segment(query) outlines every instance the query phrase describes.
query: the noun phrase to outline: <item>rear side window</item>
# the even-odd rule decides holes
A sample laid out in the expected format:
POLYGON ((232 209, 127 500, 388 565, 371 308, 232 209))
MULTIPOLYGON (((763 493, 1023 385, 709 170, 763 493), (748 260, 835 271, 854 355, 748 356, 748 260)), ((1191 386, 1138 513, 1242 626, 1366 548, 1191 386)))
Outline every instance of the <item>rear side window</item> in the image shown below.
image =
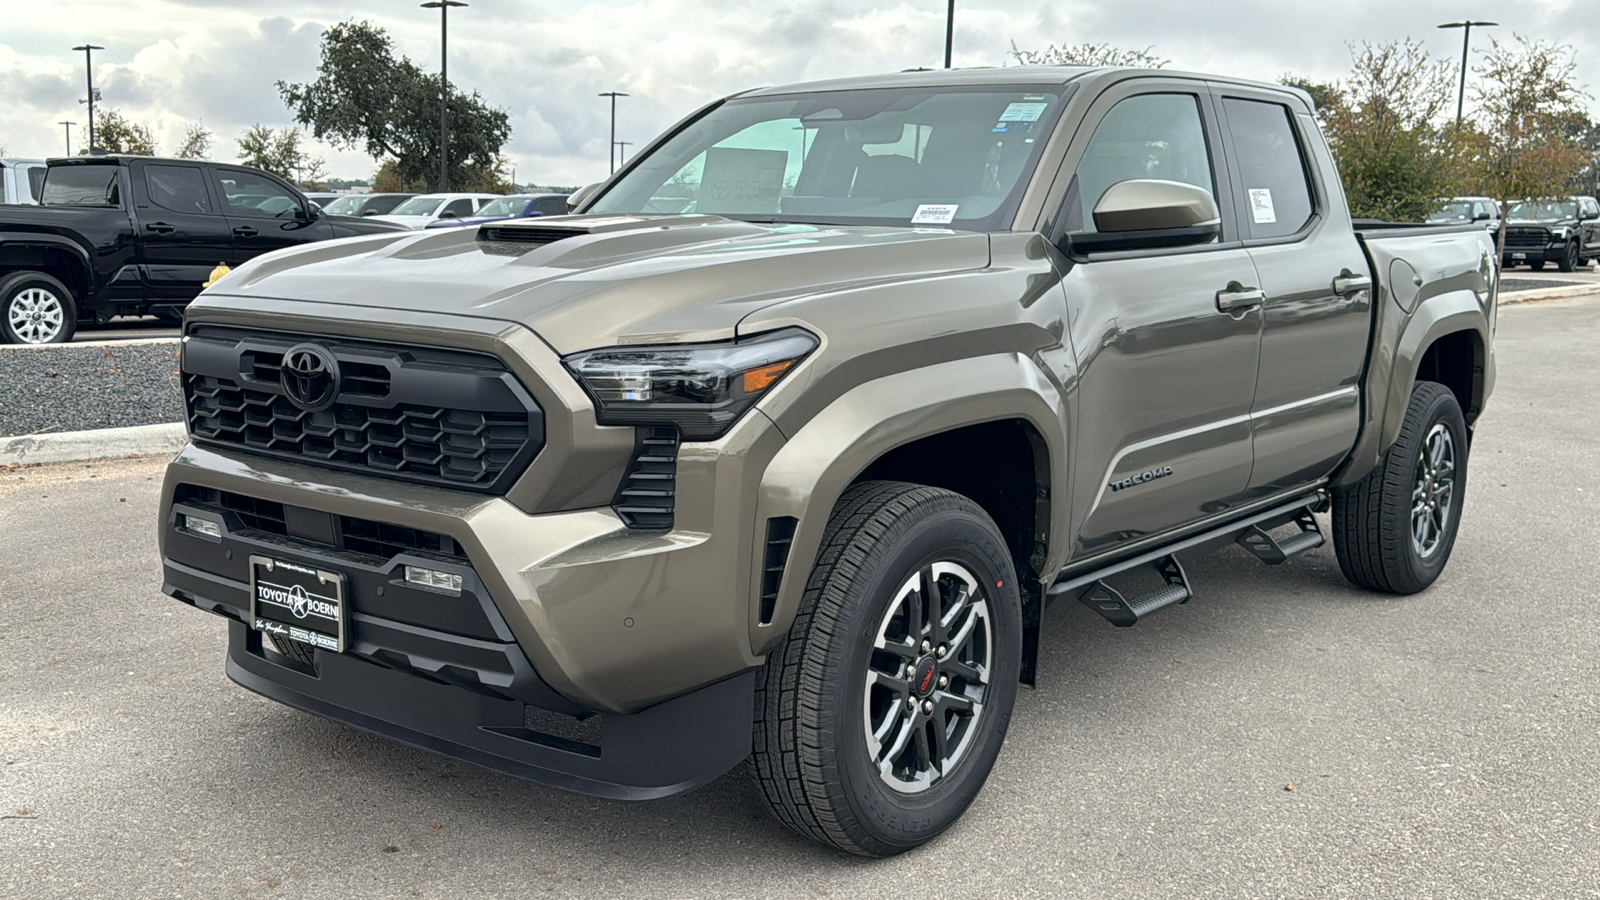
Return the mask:
POLYGON ((47 206, 117 207, 121 205, 118 173, 119 165, 61 165, 48 168, 41 193, 40 203, 47 206))
POLYGON ((40 201, 45 177, 47 170, 45 166, 30 166, 26 170, 30 194, 35 203, 40 201))
POLYGON ((461 198, 450 202, 445 208, 444 213, 454 217, 465 217, 469 216, 474 212, 472 199, 461 198))
POLYGON ((389 214, 402 202, 408 198, 403 195, 373 198, 360 208, 361 215, 380 215, 389 214))
POLYGON ((1283 237, 1297 232, 1310 219, 1313 209, 1310 185, 1289 109, 1283 104, 1228 98, 1224 104, 1240 179, 1237 198, 1244 216, 1247 233, 1253 239, 1283 237))
POLYGON ((156 206, 175 212, 195 214, 213 214, 214 210, 207 192, 202 171, 196 167, 157 165, 147 165, 144 170, 147 190, 151 200, 156 206))
POLYGON ((537 199, 534 204, 534 210, 542 215, 547 216, 565 215, 568 211, 568 205, 566 199, 561 197, 550 197, 537 199))

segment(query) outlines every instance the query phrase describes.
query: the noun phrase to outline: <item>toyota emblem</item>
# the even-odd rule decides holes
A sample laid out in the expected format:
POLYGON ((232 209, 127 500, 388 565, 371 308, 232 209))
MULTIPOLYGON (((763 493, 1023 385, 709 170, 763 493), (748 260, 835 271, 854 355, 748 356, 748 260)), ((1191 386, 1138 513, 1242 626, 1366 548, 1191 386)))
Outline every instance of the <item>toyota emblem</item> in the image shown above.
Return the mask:
POLYGON ((283 357, 280 381, 285 394, 293 404, 302 409, 314 412, 323 410, 332 405, 338 391, 339 371, 337 360, 324 348, 315 344, 300 344, 290 349, 283 357))

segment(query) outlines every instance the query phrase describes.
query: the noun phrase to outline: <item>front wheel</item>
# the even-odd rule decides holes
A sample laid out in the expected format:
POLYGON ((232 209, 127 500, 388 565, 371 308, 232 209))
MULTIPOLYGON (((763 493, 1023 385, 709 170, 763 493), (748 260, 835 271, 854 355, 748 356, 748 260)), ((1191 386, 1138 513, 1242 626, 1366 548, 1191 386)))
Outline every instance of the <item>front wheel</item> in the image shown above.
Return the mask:
POLYGON ((1542 260, 1529 261, 1529 267, 1534 271, 1539 271, 1544 269, 1546 263, 1542 260))
POLYGON ((1372 472, 1362 481, 1334 492, 1333 536, 1340 567, 1349 581, 1365 589, 1402 594, 1416 593, 1433 584, 1447 563, 1458 531, 1464 497, 1468 447, 1465 421, 1456 398, 1447 387, 1431 381, 1416 384, 1397 439, 1372 472))
POLYGON ((1580 249, 1577 242, 1569 243, 1558 264, 1559 271, 1564 272, 1574 272, 1580 265, 1580 249))
POLYGON ((971 500, 948 491, 897 482, 866 482, 848 490, 834 511, 788 639, 771 652, 757 689, 754 767, 766 801, 778 820, 802 835, 862 856, 891 856, 925 843, 955 822, 981 789, 996 759, 1008 727, 1019 678, 1021 635, 1020 595, 1006 543, 991 519, 971 500))
POLYGON ((75 332, 77 323, 77 309, 70 291, 57 279, 38 272, 22 272, 0 281, 0 338, 9 343, 41 345, 67 342, 75 332))

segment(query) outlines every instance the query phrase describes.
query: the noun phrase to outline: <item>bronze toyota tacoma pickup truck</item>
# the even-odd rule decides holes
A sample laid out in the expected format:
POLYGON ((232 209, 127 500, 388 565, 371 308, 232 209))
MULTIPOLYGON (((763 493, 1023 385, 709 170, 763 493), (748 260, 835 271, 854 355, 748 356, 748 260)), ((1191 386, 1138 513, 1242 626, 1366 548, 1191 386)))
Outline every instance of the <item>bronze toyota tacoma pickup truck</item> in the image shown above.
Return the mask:
POLYGON ((750 91, 707 106, 670 130, 603 185, 580 192, 576 215, 434 233, 368 236, 265 255, 223 277, 189 309, 181 358, 192 442, 169 467, 160 524, 166 593, 230 620, 227 674, 250 691, 365 730, 549 785, 619 799, 666 797, 712 780, 749 757, 774 814, 796 832, 859 854, 891 855, 929 840, 961 815, 996 763, 1019 683, 1033 683, 1041 624, 1051 599, 1072 598, 1124 627, 1192 596, 1179 556, 1235 541, 1271 565, 1324 543, 1315 513, 1332 506, 1332 541, 1348 579, 1374 591, 1415 593, 1439 577, 1458 531, 1472 429, 1494 384, 1496 253, 1481 227, 1355 228, 1305 95, 1276 86, 1145 70, 1014 68, 901 74, 750 91))

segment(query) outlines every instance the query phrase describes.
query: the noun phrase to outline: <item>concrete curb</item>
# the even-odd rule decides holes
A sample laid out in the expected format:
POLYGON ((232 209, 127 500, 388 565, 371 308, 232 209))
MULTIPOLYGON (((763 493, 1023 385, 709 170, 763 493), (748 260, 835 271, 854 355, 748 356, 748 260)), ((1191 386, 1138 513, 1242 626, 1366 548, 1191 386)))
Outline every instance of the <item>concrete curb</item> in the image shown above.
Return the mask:
POLYGON ((181 423, 150 425, 0 438, 0 465, 37 464, 85 461, 136 456, 173 455, 188 442, 187 427, 181 423))
POLYGON ((1577 287, 1565 287, 1539 288, 1499 294, 1498 301, 1501 305, 1548 300, 1572 298, 1600 294, 1600 285, 1585 285, 1577 287))

